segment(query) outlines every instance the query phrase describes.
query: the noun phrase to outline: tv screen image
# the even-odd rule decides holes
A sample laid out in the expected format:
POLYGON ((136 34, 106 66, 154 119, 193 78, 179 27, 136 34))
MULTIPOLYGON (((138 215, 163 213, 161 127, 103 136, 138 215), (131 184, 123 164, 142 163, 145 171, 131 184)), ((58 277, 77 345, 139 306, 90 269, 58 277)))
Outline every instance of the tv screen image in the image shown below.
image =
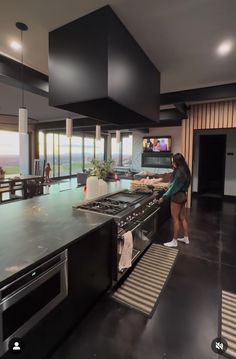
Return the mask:
POLYGON ((171 152, 171 137, 147 137, 143 138, 143 151, 146 152, 171 152))

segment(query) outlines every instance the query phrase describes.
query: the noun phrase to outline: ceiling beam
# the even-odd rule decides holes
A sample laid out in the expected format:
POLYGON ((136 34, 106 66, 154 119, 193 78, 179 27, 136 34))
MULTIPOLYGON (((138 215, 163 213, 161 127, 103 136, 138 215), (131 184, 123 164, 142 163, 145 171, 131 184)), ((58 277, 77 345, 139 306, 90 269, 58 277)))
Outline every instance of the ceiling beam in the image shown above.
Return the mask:
POLYGON ((174 104, 177 110, 183 117, 181 118, 186 119, 188 117, 187 112, 188 108, 185 103, 177 103, 179 104, 174 104))
MULTIPOLYGON (((94 131, 97 124, 100 124, 102 130, 107 131, 127 129, 144 129, 150 127, 158 127, 169 126, 173 123, 175 125, 179 125, 184 117, 184 115, 180 113, 177 109, 168 109, 160 111, 160 122, 157 123, 153 121, 151 125, 150 124, 140 123, 136 124, 130 123, 119 125, 109 123, 105 123, 101 121, 94 119, 86 117, 83 118, 73 119, 73 128, 77 128, 81 130, 94 131)), ((40 122, 36 125, 38 130, 59 129, 65 129, 66 124, 66 120, 57 120, 59 121, 45 122, 40 122)))
MULTIPOLYGON (((85 117, 86 118, 73 119, 73 128, 76 129, 88 131, 95 131, 95 126, 100 123, 102 131, 108 131, 128 129, 139 129, 146 132, 146 128, 145 124, 133 125, 135 124, 127 124, 118 126, 118 125, 106 123, 102 123, 97 120, 85 117)), ((63 131, 66 127, 66 121, 64 120, 58 120, 60 121, 44 122, 38 122, 36 126, 37 130, 54 130, 63 129, 63 131)), ((154 127, 155 126, 155 122, 154 121, 153 126, 154 127)))
MULTIPOLYGON (((176 105, 185 103, 210 101, 227 99, 236 97, 236 83, 193 89, 160 94, 160 105, 169 105, 174 104, 176 105)), ((48 76, 42 73, 24 65, 24 88, 33 93, 46 97, 48 97, 49 87, 49 81, 48 76)), ((0 54, 0 82, 2 82, 19 88, 23 87, 20 81, 20 75, 21 63, 20 63, 0 54)))
MULTIPOLYGON (((24 83, 23 88, 26 90, 44 97, 48 97, 49 85, 48 80, 48 76, 45 75, 27 66, 23 65, 23 77, 24 83)), ((22 88, 21 75, 21 63, 13 60, 7 57, 0 54, 0 82, 19 88, 22 88)))
POLYGON ((166 121, 181 120, 185 117, 184 116, 179 110, 175 109, 168 109, 164 110, 161 110, 160 113, 160 121, 166 121))
POLYGON ((208 101, 219 100, 236 97, 236 83, 214 86, 188 90, 161 94, 161 105, 175 104, 180 104, 186 102, 192 103, 193 102, 201 102, 208 101))
POLYGON ((182 122, 182 120, 178 119, 180 120, 167 120, 161 121, 156 125, 152 127, 158 127, 156 128, 163 127, 172 127, 181 126, 182 122))

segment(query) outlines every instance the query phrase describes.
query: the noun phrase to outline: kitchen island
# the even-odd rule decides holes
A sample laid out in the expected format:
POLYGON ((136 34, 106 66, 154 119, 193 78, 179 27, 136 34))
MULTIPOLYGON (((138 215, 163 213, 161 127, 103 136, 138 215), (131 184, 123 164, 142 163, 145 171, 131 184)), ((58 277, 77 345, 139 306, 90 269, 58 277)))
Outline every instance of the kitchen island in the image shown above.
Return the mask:
MULTIPOLYGON (((30 357, 43 359, 52 351, 84 314, 88 311, 98 298, 112 286, 112 270, 117 264, 112 260, 117 246, 114 222, 111 217, 95 213, 73 210, 71 206, 76 206, 84 200, 86 194, 82 188, 76 188, 67 191, 54 193, 48 195, 0 206, 1 229, 0 252, 0 289, 10 284, 27 273, 35 275, 34 269, 66 250, 68 258, 68 296, 33 328, 24 334, 25 348, 21 355, 24 359, 30 357)), ((130 187, 130 181, 126 180, 109 183, 109 193, 116 192, 130 187)), ((5 324, 3 314, 0 320, 2 333, 5 324)), ((8 352, 2 356, 7 359, 13 356, 8 352)), ((27 307, 22 311, 27 311, 27 307)))
MULTIPOLYGON (((101 295, 111 287, 112 281, 112 254, 114 250, 113 245, 113 223, 112 218, 93 213, 72 210, 72 206, 77 204, 84 199, 83 188, 67 191, 15 202, 0 206, 1 233, 0 238, 0 286, 1 292, 0 329, 1 355, 7 358, 12 356, 11 352, 4 353, 11 337, 20 336, 23 323, 21 317, 31 310, 29 302, 23 304, 24 298, 19 299, 14 314, 6 312, 15 307, 14 303, 8 308, 6 303, 15 295, 14 286, 19 281, 25 282, 25 277, 35 275, 34 280, 37 281, 38 266, 45 266, 50 260, 66 250, 68 272, 67 297, 44 318, 40 322, 35 322, 35 326, 24 335, 25 348, 20 357, 25 358, 33 357, 42 359, 48 354, 88 310, 101 295), (10 286, 14 287, 9 294, 6 294, 10 286), (36 339, 40 337, 40 342, 36 339)), ((39 292, 38 297, 34 298, 35 302, 40 301, 42 296, 47 295, 46 291, 39 292)), ((19 286, 19 292, 23 289, 19 286)))

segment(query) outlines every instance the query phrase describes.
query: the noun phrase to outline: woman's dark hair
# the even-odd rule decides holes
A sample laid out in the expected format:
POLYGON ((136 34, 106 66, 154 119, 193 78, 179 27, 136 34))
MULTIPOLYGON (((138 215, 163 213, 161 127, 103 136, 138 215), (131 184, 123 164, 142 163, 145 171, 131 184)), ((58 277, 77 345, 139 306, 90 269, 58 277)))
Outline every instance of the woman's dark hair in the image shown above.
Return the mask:
POLYGON ((191 175, 190 170, 185 160, 184 156, 180 153, 175 153, 177 154, 173 155, 172 159, 176 167, 173 172, 172 177, 173 179, 178 171, 180 174, 182 178, 182 180, 187 182, 187 180, 189 184, 191 180, 191 175))

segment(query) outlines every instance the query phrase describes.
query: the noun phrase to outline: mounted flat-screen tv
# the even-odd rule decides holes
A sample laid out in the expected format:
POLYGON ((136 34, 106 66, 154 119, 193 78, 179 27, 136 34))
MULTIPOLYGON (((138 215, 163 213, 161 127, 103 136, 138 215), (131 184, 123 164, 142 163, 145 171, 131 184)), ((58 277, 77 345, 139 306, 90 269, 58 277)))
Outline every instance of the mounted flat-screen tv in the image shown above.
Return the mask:
POLYGON ((172 146, 172 140, 171 136, 164 136, 162 137, 143 137, 143 152, 171 152, 172 146))

